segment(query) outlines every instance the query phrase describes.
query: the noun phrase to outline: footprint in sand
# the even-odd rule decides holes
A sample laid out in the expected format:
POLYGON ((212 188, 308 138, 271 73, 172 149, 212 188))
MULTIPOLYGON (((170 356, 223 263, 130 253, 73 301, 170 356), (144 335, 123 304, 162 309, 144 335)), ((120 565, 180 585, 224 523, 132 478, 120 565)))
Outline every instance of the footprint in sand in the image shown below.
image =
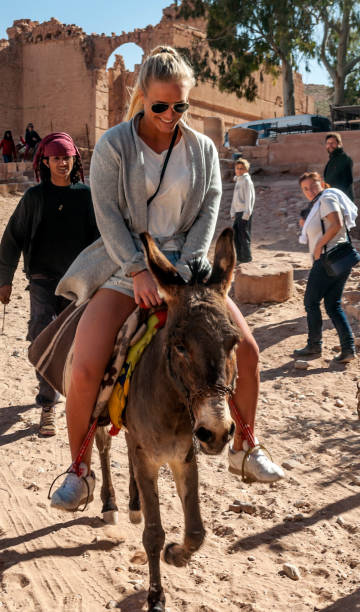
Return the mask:
POLYGON ((64 596, 63 602, 63 606, 62 611, 65 612, 82 612, 82 599, 81 595, 77 594, 68 594, 64 596))

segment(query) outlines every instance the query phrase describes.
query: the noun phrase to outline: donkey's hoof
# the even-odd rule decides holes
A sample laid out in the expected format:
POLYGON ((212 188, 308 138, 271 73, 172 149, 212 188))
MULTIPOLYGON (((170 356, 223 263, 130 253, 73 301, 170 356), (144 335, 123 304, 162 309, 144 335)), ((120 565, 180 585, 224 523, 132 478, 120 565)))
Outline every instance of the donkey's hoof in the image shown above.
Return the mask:
POLYGON ((150 588, 147 601, 148 603, 148 608, 149 612, 165 612, 165 598, 164 593, 162 588, 159 590, 158 588, 152 589, 150 585, 150 588))
POLYGON ((102 513, 103 519, 105 523, 114 525, 118 524, 118 519, 119 519, 117 510, 107 510, 102 513))
POLYGON ((165 610, 165 605, 160 602, 158 602, 153 606, 148 608, 149 612, 164 612, 165 610))
POLYGON ((185 552, 183 547, 178 544, 174 543, 169 543, 164 549, 162 555, 163 560, 167 563, 174 566, 179 567, 183 567, 187 565, 189 559, 186 557, 185 552))
POLYGON ((129 510, 129 519, 132 524, 137 524, 141 523, 142 519, 142 512, 139 510, 129 510))

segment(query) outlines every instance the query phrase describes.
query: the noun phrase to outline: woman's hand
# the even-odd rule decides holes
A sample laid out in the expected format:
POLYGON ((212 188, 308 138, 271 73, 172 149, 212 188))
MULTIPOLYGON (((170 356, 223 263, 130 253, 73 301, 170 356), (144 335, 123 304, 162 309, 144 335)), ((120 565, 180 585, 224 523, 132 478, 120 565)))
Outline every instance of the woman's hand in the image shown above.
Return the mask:
POLYGON ((147 307, 159 305, 162 303, 162 299, 159 294, 155 282, 152 277, 148 270, 143 270, 135 275, 133 278, 134 295, 135 301, 139 305, 142 301, 147 307))
POLYGON ((9 303, 12 289, 12 286, 10 285, 4 285, 0 287, 0 302, 4 304, 8 304, 9 303))
POLYGON ((322 251, 323 246, 318 244, 315 246, 314 253, 314 260, 316 260, 320 259, 322 251))

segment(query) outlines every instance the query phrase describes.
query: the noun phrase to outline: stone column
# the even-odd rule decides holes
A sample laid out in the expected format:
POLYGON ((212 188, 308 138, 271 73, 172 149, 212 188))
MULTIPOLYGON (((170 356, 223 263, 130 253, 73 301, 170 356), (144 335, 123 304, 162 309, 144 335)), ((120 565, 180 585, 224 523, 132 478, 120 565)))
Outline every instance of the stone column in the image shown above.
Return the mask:
POLYGON ((223 144, 224 142, 224 122, 222 118, 218 117, 204 117, 204 134, 211 138, 214 142, 218 150, 223 144))

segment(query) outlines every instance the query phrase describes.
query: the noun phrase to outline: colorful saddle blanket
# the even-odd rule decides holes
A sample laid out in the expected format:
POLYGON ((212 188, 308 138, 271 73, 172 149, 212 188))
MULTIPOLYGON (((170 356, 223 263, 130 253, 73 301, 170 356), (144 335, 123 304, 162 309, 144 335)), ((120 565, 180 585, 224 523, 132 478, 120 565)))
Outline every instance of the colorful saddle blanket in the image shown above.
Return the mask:
POLYGON ((151 315, 147 321, 145 329, 140 328, 139 332, 143 331, 142 335, 137 333, 133 340, 129 349, 123 366, 114 387, 108 403, 108 409, 111 422, 114 425, 110 431, 111 435, 116 435, 120 430, 123 425, 123 415, 125 410, 130 387, 130 383, 132 375, 145 349, 149 344, 159 329, 165 325, 167 314, 167 310, 160 310, 151 315))

